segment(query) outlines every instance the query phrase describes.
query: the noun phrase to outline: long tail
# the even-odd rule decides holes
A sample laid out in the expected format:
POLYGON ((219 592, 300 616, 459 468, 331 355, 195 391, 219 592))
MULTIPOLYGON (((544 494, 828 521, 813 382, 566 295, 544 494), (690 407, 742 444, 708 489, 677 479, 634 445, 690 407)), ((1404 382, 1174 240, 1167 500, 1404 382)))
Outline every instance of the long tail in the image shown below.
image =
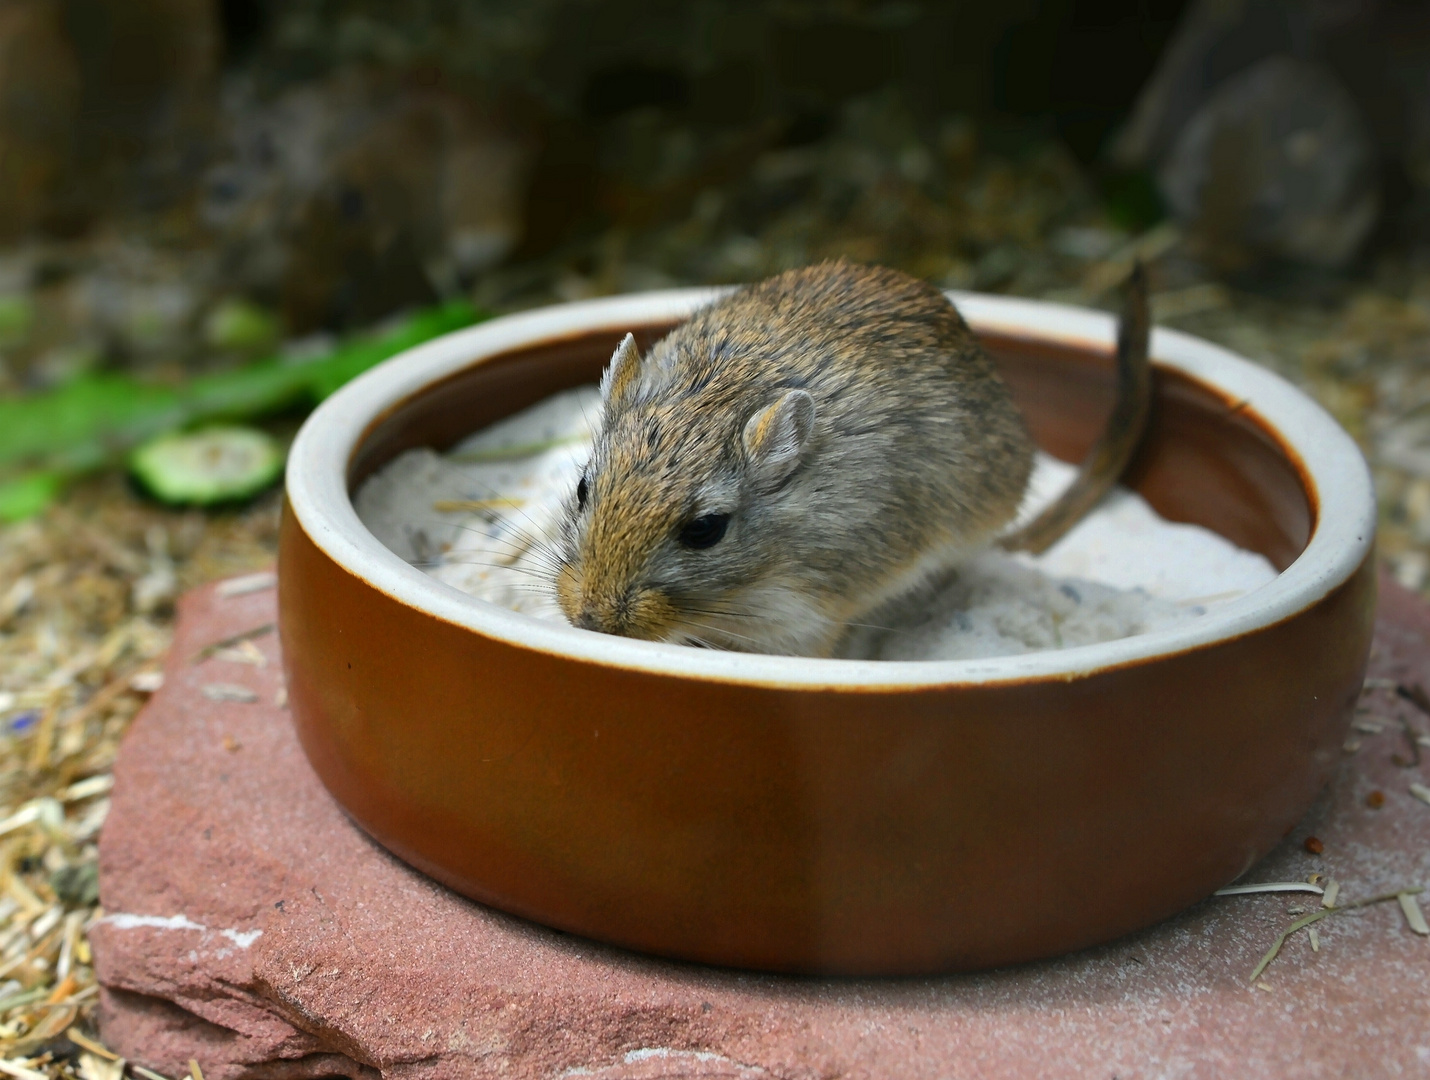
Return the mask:
POLYGON ((1117 398, 1106 427, 1081 464, 1078 475, 1062 495, 1025 526, 1000 538, 998 544, 1006 550, 1038 554, 1050 547, 1083 518, 1117 482, 1140 443, 1151 407, 1151 371, 1149 359, 1150 318, 1146 274, 1141 264, 1136 263, 1127 282, 1117 341, 1117 398))

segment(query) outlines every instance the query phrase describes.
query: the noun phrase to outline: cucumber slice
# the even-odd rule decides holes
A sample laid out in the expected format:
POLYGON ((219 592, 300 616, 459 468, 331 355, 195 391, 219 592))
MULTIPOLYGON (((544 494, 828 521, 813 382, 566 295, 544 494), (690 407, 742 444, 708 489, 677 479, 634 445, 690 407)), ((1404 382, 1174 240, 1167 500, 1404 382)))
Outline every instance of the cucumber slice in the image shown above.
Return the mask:
POLYGON ((282 445, 268 434, 255 428, 232 425, 209 427, 189 432, 161 435, 139 446, 130 457, 130 471, 151 494, 167 504, 203 506, 249 498, 268 488, 281 474, 286 456, 282 445))

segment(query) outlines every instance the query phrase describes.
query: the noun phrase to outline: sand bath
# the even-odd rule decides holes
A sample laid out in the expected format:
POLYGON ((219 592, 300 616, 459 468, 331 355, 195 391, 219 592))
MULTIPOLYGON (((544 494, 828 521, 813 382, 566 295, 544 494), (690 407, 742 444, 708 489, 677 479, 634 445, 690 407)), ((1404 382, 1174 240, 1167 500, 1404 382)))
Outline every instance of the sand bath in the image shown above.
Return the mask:
MULTIPOLYGON (((1208 528, 1166 521, 1135 493, 1119 488, 1061 541, 1040 557, 986 550, 946 578, 852 632, 841 653, 846 658, 929 661, 988 657, 1099 643, 1179 625, 1272 581, 1277 572, 1263 556, 1241 549, 1208 528)), ((433 577, 465 593, 537 618, 565 622, 549 587, 552 556, 545 538, 554 535, 563 502, 577 481, 601 407, 593 385, 564 392, 468 437, 444 455, 428 449, 407 450, 366 481, 354 500, 360 519, 386 547, 433 577)), ((1070 481, 1075 468, 1041 453, 1021 516, 1030 517, 1070 481)))

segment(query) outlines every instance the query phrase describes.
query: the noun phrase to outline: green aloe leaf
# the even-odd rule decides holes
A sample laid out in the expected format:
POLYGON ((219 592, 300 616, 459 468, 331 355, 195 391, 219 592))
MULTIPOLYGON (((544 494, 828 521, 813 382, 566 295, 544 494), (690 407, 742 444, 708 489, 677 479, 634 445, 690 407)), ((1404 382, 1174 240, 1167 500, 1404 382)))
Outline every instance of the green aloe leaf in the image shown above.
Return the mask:
POLYGON ((312 406, 370 367, 417 344, 489 317, 465 302, 453 302, 414 313, 392 329, 347 341, 325 357, 297 363, 279 357, 261 360, 227 372, 197 377, 177 386, 156 385, 121 375, 86 375, 52 391, 0 401, 0 520, 16 520, 39 511, 59 492, 68 479, 121 462, 134 447, 163 434, 208 421, 257 419, 291 407, 312 406))

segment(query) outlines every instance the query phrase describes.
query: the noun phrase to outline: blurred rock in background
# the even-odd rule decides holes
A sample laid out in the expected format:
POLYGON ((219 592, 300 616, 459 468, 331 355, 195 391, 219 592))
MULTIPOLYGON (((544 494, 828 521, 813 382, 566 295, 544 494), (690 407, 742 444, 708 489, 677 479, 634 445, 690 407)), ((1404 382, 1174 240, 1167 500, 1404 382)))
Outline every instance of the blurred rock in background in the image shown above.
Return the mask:
POLYGON ((0 235, 9 240, 41 224, 64 178, 74 145, 81 93, 78 60, 65 34, 58 5, 43 0, 8 4, 0 10, 0 235))
POLYGON ((1381 200, 1376 147, 1352 99, 1337 79, 1323 67, 1279 55, 1262 60, 1219 85, 1182 128, 1157 171, 1159 185, 1172 211, 1187 225, 1194 251, 1217 271, 1242 271, 1268 258, 1328 267, 1343 266, 1353 258, 1377 221, 1381 200))
POLYGON ((228 142, 206 178, 200 198, 200 219, 213 233, 227 286, 277 305, 292 332, 366 324, 403 305, 423 303, 468 289, 475 275, 501 261, 521 239, 528 170, 533 148, 531 137, 469 99, 436 89, 403 85, 351 70, 289 90, 271 101, 258 100, 251 80, 233 79, 228 87, 223 113, 228 142))
POLYGON ((192 189, 212 126, 212 107, 221 45, 218 12, 214 0, 9 0, 0 9, 0 238, 13 239, 37 228, 63 236, 82 231, 104 213, 156 207, 192 189))
POLYGON ((1413 228, 1429 239, 1430 207, 1430 5, 1402 0, 1193 0, 1111 153, 1122 166, 1153 168, 1169 205, 1191 231, 1205 257, 1217 268, 1232 269, 1278 259, 1326 267, 1345 267, 1360 253, 1378 222, 1386 229, 1413 228))

